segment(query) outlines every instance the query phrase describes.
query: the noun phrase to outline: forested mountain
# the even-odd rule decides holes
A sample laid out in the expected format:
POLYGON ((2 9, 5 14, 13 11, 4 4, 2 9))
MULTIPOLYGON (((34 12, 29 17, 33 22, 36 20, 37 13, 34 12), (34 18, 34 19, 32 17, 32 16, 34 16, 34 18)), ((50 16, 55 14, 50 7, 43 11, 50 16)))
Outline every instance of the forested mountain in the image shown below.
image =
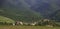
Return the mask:
POLYGON ((49 19, 58 20, 60 21, 60 10, 59 12, 60 8, 60 2, 59 4, 60 0, 0 0, 0 15, 10 18, 14 20, 19 20, 24 21, 28 22, 26 21, 30 22, 37 21, 43 18, 49 19))
POLYGON ((60 10, 60 2, 59 2, 60 0, 25 0, 26 3, 29 4, 30 7, 33 10, 37 12, 40 12, 44 18, 50 18, 51 19, 52 18, 56 19, 56 20, 60 20, 60 17, 56 17, 57 16, 59 15, 60 16, 59 14, 60 14, 59 10, 60 10), (53 13, 53 17, 51 17, 53 13), (57 12, 57 13, 56 13, 57 12), (58 15, 57 14, 58 14, 58 15), (54 17, 55 17, 55 18, 54 17), (59 19, 58 18, 59 18, 59 19))
POLYGON ((49 17, 52 19, 57 20, 55 21, 60 21, 60 10, 55 11, 57 12, 52 13, 49 17))
POLYGON ((3 2, 0 3, 1 5, 0 11, 0 15, 10 18, 16 21, 18 20, 27 22, 31 22, 40 20, 42 18, 41 14, 34 11, 30 9, 26 3, 25 4, 24 0, 4 0, 6 1, 2 0, 1 1, 3 2))

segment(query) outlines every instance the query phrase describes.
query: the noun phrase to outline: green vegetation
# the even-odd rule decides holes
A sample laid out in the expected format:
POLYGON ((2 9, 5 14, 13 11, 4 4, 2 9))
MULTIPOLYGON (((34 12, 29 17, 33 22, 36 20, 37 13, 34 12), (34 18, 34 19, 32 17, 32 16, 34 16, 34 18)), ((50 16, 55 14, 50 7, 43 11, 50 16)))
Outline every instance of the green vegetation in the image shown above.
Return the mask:
POLYGON ((9 18, 8 18, 1 16, 0 17, 0 25, 5 24, 3 25, 8 24, 9 24, 12 23, 10 24, 15 23, 15 21, 9 18))
POLYGON ((0 11, 0 15, 3 16, 10 18, 16 21, 18 20, 28 22, 37 21, 41 19, 43 17, 39 14, 28 10, 20 10, 17 8, 15 9, 14 7, 13 9, 11 8, 7 9, 0 9, 3 11, 0 11))
MULTIPOLYGON (((47 15, 44 17, 41 14, 34 11, 29 8, 28 4, 24 2, 24 0, 21 0, 16 4, 17 3, 11 0, 11 1, 8 1, 6 0, 5 1, 3 0, 3 2, 2 2, 3 4, 1 5, 1 8, 0 8, 0 24, 5 24, 5 23, 8 23, 9 24, 9 23, 15 23, 15 21, 29 22, 28 23, 37 22, 42 19, 46 18, 57 21, 57 20, 60 21, 60 10, 57 9, 58 7, 55 4, 54 2, 51 4, 50 5, 53 5, 51 6, 52 7, 52 9, 48 9, 48 10, 46 10, 47 12, 45 13, 47 15), (53 8, 53 12, 55 13, 51 14, 53 8), (56 6, 55 8, 54 6, 56 6), (50 16, 48 16, 49 14, 50 16), (12 1, 12 2, 11 2, 12 1), (4 2, 5 2, 5 3, 4 2), (58 10, 58 11, 57 11, 58 10), (56 12, 55 11, 56 11, 56 12), (46 16, 47 16, 47 17, 46 16)), ((51 23, 51 21, 50 22, 43 22, 43 21, 38 23, 40 23, 39 25, 46 25, 47 24, 48 25, 49 23, 51 23)), ((59 26, 60 24, 58 25, 58 23, 52 22, 53 24, 52 25, 54 24, 59 26)), ((50 8, 50 7, 49 7, 50 8)), ((45 9, 44 10, 45 10, 45 9)))
POLYGON ((3 3, 2 6, 0 10, 2 10, 2 11, 0 11, 0 15, 3 16, 13 19, 15 21, 19 20, 19 21, 24 21, 24 22, 34 22, 34 21, 37 21, 40 20, 42 17, 40 13, 35 12, 35 11, 31 10, 26 2, 24 2, 24 0, 18 0, 19 2, 18 2, 20 4, 14 3, 14 1, 11 0, 9 1, 9 0, 7 1, 7 0, 3 2, 7 2, 7 3, 3 3), (12 2, 11 1, 12 1, 12 2))
POLYGON ((60 27, 53 27, 41 26, 1 26, 0 24, 0 29, 60 29, 60 27))
POLYGON ((57 20, 55 21, 60 21, 60 10, 56 11, 53 17, 53 19, 57 20))

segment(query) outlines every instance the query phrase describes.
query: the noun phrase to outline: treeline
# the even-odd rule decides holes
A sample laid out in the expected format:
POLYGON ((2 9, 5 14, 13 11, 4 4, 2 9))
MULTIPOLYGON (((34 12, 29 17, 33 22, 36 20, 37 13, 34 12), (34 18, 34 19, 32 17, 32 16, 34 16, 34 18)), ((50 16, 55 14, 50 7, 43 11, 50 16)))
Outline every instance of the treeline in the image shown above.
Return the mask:
POLYGON ((46 19, 42 19, 42 20, 35 22, 31 22, 31 23, 19 21, 15 21, 15 23, 9 23, 3 22, 5 23, 0 22, 0 25, 14 25, 12 26, 19 25, 30 26, 43 26, 54 27, 58 27, 56 26, 60 27, 60 24, 58 24, 54 21, 46 19))

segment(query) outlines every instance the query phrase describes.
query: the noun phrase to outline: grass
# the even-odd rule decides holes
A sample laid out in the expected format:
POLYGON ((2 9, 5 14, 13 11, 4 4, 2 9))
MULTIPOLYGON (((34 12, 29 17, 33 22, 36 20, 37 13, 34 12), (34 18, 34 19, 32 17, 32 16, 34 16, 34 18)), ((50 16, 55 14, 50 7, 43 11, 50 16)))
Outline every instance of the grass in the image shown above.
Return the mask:
POLYGON ((10 23, 14 23, 14 20, 11 19, 3 16, 0 16, 0 22, 1 22, 5 23, 3 22, 10 23))
POLYGON ((60 29, 60 27, 52 27, 40 26, 12 26, 0 25, 0 29, 60 29))

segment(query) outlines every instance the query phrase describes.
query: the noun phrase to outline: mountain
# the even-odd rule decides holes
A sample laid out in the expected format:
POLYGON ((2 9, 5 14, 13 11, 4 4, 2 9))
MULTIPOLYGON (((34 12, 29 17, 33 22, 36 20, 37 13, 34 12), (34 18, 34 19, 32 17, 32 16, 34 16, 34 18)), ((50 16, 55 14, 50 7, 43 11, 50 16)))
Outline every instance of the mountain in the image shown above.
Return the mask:
POLYGON ((26 3, 30 4, 32 10, 34 10, 41 13, 43 15, 47 15, 53 13, 51 12, 55 12, 55 11, 60 9, 60 8, 58 4, 59 4, 60 4, 60 3, 57 3, 60 1, 58 0, 27 0, 29 1, 26 0, 26 3), (34 3, 34 4, 33 5, 33 3, 34 3))
MULTIPOLYGON (((54 13, 59 10, 60 10, 60 0, 25 0, 25 1, 30 6, 31 9, 42 14, 42 15, 44 18, 49 18, 50 19, 51 17, 50 16, 52 16, 52 14, 54 14, 53 16, 55 17, 57 17, 55 16, 57 13, 55 14, 54 13)), ((57 20, 59 20, 58 18, 57 20)), ((59 13, 58 13, 59 14, 59 13)), ((53 17, 52 17, 53 18, 53 17)), ((60 18, 60 17, 59 17, 60 18)))
POLYGON ((50 15, 50 19, 51 18, 57 21, 60 21, 60 10, 57 10, 57 11, 50 15))
POLYGON ((60 4, 60 0, 0 0, 0 7, 1 5, 0 10, 0 15, 10 18, 11 18, 16 21, 16 20, 20 20, 24 21, 28 22, 26 21, 31 22, 36 21, 41 19, 42 18, 51 19, 55 20, 59 20, 60 22, 60 16, 59 18, 60 14, 59 16, 60 4))
POLYGON ((27 3, 26 4, 24 0, 0 0, 1 1, 2 1, 0 4, 1 4, 0 7, 1 5, 0 11, 0 15, 5 17, 10 18, 16 21, 18 21, 21 20, 19 21, 31 22, 37 21, 41 19, 42 18, 41 14, 34 11, 30 9, 27 3))

